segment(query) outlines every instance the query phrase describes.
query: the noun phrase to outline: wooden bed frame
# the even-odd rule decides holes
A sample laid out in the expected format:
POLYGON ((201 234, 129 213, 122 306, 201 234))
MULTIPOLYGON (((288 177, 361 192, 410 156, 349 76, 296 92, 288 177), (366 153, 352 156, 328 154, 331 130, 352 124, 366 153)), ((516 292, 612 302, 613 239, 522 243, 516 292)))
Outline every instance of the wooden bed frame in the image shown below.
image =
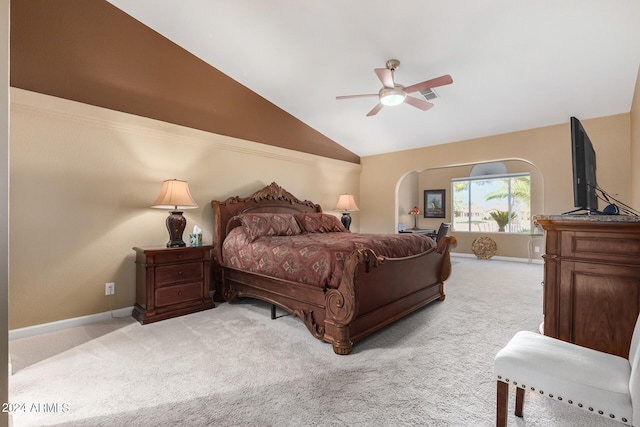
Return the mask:
POLYGON ((342 281, 337 289, 327 289, 244 271, 223 265, 222 260, 222 243, 231 229, 241 224, 229 221, 238 213, 276 212, 281 213, 322 212, 321 206, 308 201, 302 201, 274 183, 245 198, 232 197, 222 202, 212 201, 214 217, 213 250, 213 273, 216 301, 230 301, 237 297, 249 297, 259 299, 275 305, 301 319, 314 337, 331 343, 336 354, 346 355, 351 352, 353 343, 435 300, 445 300, 443 282, 450 276, 451 268, 449 252, 450 246, 455 244, 455 237, 449 236, 441 239, 436 249, 405 258, 392 258, 378 257, 371 249, 358 249, 351 253, 345 261, 342 281))

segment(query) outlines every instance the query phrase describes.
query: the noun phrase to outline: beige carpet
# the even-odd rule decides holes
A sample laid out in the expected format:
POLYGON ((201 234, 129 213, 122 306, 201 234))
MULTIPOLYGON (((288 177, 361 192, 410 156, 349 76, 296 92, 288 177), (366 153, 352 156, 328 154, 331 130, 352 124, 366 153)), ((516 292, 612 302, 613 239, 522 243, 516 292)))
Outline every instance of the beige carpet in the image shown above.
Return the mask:
MULTIPOLYGON (((493 357, 517 330, 537 330, 542 318, 542 265, 454 257, 453 273, 445 288, 447 300, 434 303, 356 344, 350 356, 336 356, 329 345, 313 338, 299 320, 290 316, 271 321, 269 305, 250 300, 220 305, 212 310, 144 326, 127 318, 9 342, 14 372, 10 379, 10 401, 24 405, 24 410, 13 413, 14 426, 64 425, 69 426, 490 426, 495 425, 495 383, 493 379, 493 357)), ((545 397, 527 394, 524 420, 510 414, 510 426, 617 426, 621 425, 545 397)), ((512 389, 511 408, 515 401, 512 389)))

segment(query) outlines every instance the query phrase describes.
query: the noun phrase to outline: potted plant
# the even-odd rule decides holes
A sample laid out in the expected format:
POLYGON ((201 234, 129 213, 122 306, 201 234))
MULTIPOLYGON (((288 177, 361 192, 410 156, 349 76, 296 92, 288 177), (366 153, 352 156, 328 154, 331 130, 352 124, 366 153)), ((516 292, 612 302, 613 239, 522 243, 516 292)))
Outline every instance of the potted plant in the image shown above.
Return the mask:
POLYGON ((509 220, 516 219, 516 215, 515 211, 510 214, 506 211, 501 211, 497 210, 490 213, 491 217, 495 220, 499 227, 498 232, 505 232, 505 227, 509 224, 509 220))

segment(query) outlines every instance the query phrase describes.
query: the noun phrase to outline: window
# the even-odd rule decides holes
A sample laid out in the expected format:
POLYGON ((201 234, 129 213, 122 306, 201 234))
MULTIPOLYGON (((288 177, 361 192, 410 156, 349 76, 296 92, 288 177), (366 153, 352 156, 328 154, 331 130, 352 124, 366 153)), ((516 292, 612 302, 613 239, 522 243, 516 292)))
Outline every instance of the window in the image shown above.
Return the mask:
POLYGON ((453 228, 457 231, 490 232, 529 233, 531 226, 530 191, 530 173, 525 173, 516 174, 485 176, 480 177, 452 179, 453 218, 453 228))

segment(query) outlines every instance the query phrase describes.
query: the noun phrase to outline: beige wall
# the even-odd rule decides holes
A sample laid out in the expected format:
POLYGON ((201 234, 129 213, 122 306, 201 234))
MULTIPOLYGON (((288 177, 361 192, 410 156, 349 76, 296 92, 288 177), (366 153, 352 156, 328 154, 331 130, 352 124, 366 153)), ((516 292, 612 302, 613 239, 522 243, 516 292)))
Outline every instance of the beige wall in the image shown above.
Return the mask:
MULTIPOLYGON (((407 214, 414 207, 419 207, 420 205, 419 195, 417 189, 419 186, 419 172, 415 171, 412 171, 402 178, 398 184, 397 199, 397 205, 398 223, 403 223, 407 229, 413 228, 416 223, 416 217, 407 214)), ((420 223, 417 224, 420 228, 420 223)))
POLYGON ((634 95, 631 108, 630 118, 631 138, 630 142, 631 146, 630 154, 631 170, 632 191, 631 204, 636 210, 640 210, 640 70, 639 70, 636 83, 634 95))
MULTIPOLYGON (((112 308, 133 306, 135 275, 133 246, 165 245, 168 239, 165 221, 168 211, 148 208, 160 192, 162 180, 175 178, 187 180, 199 208, 185 211, 188 231, 195 223, 204 230, 203 240, 210 244, 212 237, 212 210, 209 201, 237 195, 245 196, 274 181, 298 197, 314 201, 330 212, 341 193, 350 192, 359 201, 359 165, 204 132, 22 90, 11 88, 10 233, 10 291, 9 329, 109 311, 108 297, 104 297, 104 282, 116 281, 116 293, 112 308)), ((359 213, 352 213, 354 232, 359 230, 359 213)))
MULTIPOLYGON (((8 196, 9 188, 9 98, 9 38, 10 8, 8 0, 1 0, 0 5, 0 26, 2 33, 0 40, 1 57, 3 66, 0 75, 0 80, 3 81, 1 94, 2 104, 0 111, 0 168, 3 172, 0 178, 0 204, 2 211, 2 220, 0 224, 0 313, 2 313, 0 317, 0 366, 2 367, 0 379, 0 402, 9 402, 8 395, 8 376, 6 367, 9 363, 8 350, 8 317, 9 249, 8 219, 9 207, 9 200, 8 196)), ((3 411, 0 415, 0 426, 8 426, 8 414, 3 411)))
MULTIPOLYGON (((363 157, 360 184, 361 232, 394 232, 396 228, 396 186, 409 171, 432 170, 492 161, 521 160, 531 165, 538 177, 532 183, 532 206, 535 214, 559 214, 573 209, 571 145, 570 140, 569 117, 566 123, 558 125, 429 147, 380 155, 363 157)), ((621 200, 627 202, 631 200, 632 188, 628 178, 631 170, 630 151, 630 114, 620 114, 612 116, 582 121, 594 145, 597 155, 597 175, 599 184, 606 190, 621 200)), ((495 233, 498 249, 497 256, 527 257, 527 236, 499 235, 495 233)), ((454 232, 459 242, 456 252, 470 252, 470 246, 477 233, 454 232)), ((421 223, 424 228, 435 228, 434 223, 423 219, 421 223)), ((437 188, 450 188, 443 183, 437 188)))

